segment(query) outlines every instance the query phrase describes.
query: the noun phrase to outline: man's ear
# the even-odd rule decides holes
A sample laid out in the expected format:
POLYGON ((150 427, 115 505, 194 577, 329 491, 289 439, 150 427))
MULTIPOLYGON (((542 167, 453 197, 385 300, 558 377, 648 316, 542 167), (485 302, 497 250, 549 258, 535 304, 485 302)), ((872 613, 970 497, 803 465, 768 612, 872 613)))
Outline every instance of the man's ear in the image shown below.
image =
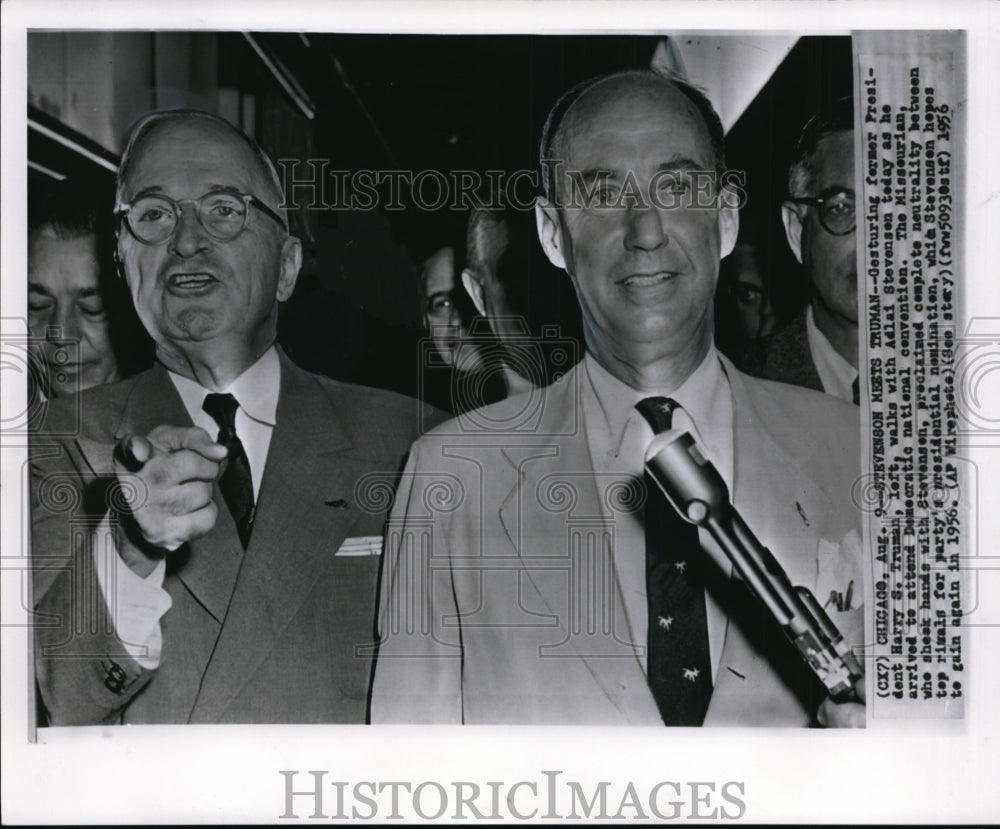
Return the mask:
POLYGON ((477 311, 480 316, 486 316, 486 312, 484 300, 484 294, 482 285, 472 274, 469 268, 464 268, 461 275, 463 284, 477 311))
POLYGON ((801 216, 795 204, 786 201, 782 206, 782 220, 785 230, 787 241, 792 252, 798 262, 802 264, 803 260, 801 247, 803 226, 801 216))
POLYGON ((732 252, 736 244, 739 231, 739 200, 738 195, 734 190, 724 186, 720 194, 718 219, 720 238, 720 259, 724 258, 732 252))
POLYGON ((549 261, 556 267, 567 271, 565 253, 562 247, 561 225, 557 208, 544 197, 539 197, 536 201, 535 206, 536 224, 538 236, 542 247, 549 261))
POLYGON ((279 302, 287 300, 293 293, 302 262, 302 248, 300 240, 293 236, 287 236, 284 241, 282 247, 279 280, 278 280, 276 297, 279 302))

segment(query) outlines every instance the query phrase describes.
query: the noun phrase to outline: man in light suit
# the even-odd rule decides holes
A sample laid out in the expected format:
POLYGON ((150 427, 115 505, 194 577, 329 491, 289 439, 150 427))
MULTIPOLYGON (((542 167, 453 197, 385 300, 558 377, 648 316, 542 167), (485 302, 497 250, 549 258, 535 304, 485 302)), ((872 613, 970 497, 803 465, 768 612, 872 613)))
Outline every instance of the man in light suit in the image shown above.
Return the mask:
POLYGON ((157 365, 128 381, 86 391, 75 405, 53 406, 33 450, 33 554, 37 680, 48 724, 363 722, 370 676, 374 610, 384 506, 358 500, 357 486, 365 474, 397 472, 417 431, 419 403, 388 393, 339 383, 300 371, 274 344, 278 304, 293 291, 301 261, 301 245, 288 231, 280 183, 270 161, 253 141, 221 119, 192 110, 149 115, 133 128, 118 174, 118 255, 140 317, 157 344, 157 365))
POLYGON ((541 147, 545 194, 536 207, 539 237, 549 260, 569 273, 582 307, 588 355, 553 386, 452 420, 414 444, 389 523, 381 593, 380 646, 371 702, 371 722, 642 724, 864 725, 862 704, 825 702, 776 627, 762 619, 725 557, 703 532, 685 547, 677 528, 650 543, 669 506, 643 484, 643 456, 659 427, 647 422, 642 400, 672 411, 672 428, 688 430, 728 484, 736 506, 796 583, 812 589, 851 643, 862 642, 862 569, 857 513, 850 500, 859 465, 857 410, 812 392, 744 377, 712 347, 712 301, 721 257, 729 253, 737 237, 737 214, 725 191, 721 124, 705 97, 689 86, 646 72, 626 72, 587 82, 566 93, 549 116, 541 147), (695 192, 706 172, 713 186, 695 192), (671 593, 661 591, 665 569, 671 593))

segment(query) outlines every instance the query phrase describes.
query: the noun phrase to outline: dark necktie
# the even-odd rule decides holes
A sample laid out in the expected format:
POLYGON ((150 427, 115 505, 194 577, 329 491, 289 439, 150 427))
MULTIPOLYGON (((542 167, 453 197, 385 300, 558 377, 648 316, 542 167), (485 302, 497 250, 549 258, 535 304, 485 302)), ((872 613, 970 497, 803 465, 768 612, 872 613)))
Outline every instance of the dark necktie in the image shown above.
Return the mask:
POLYGON ((852 400, 855 405, 859 405, 860 401, 860 375, 855 378, 852 387, 852 400))
MULTIPOLYGON (((681 518, 647 473, 646 477, 647 495, 645 514, 646 564, 646 581, 648 610, 647 673, 648 682, 665 726, 701 726, 707 710, 713 687, 710 661, 704 584, 699 577, 703 557, 696 527, 681 518)), ((636 407, 657 434, 671 428, 672 413, 678 405, 670 398, 654 397, 642 400, 636 407)))
POLYGON ((239 404, 233 395, 211 393, 206 396, 202 409, 215 420, 219 427, 217 442, 225 446, 228 451, 226 467, 219 481, 219 487, 236 525, 244 550, 248 545, 254 518, 254 497, 250 464, 242 443, 236 433, 234 417, 239 404))

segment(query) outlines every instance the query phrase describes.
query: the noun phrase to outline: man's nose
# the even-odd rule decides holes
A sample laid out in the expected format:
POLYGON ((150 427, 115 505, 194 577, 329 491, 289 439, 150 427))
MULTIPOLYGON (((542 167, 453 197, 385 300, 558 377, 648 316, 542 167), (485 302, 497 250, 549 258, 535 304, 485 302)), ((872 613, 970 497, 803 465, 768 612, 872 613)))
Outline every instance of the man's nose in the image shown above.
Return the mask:
POLYGON ((625 247, 630 250, 655 250, 668 243, 669 239, 664 229, 661 211, 651 206, 629 206, 624 208, 626 213, 625 220, 627 224, 625 239, 625 247))
POLYGON ((74 370, 80 359, 83 335, 78 316, 70 306, 61 305, 54 309, 46 324, 45 337, 50 347, 45 351, 44 360, 58 370, 74 370))
POLYGON ((190 257, 200 252, 208 249, 211 245, 211 240, 197 214, 196 204, 188 204, 178 205, 178 214, 177 225, 169 243, 169 249, 171 253, 184 257, 190 257))
POLYGON ((52 312, 46 324, 46 339, 50 342, 59 345, 80 341, 81 333, 78 317, 70 304, 58 303, 52 312))

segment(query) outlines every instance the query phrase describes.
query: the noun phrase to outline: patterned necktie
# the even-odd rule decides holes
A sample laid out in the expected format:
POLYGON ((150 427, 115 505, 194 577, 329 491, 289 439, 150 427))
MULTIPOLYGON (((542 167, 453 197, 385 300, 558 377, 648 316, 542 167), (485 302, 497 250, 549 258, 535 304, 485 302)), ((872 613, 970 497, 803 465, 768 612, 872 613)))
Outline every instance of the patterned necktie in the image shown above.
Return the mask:
MULTIPOLYGON (((703 555, 700 547, 697 528, 680 517, 647 473, 646 477, 647 495, 645 515, 647 605, 648 603, 647 679, 665 726, 701 726, 713 691, 710 660, 704 583, 699 577, 703 555)), ((635 406, 657 434, 671 428, 672 415, 678 404, 670 398, 652 397, 641 401, 635 406)))
POLYGON ((244 550, 248 545, 254 518, 254 497, 250 464, 242 443, 236 433, 234 417, 239 404, 232 394, 209 393, 203 402, 203 410, 215 420, 219 427, 217 442, 225 446, 228 451, 227 465, 219 481, 220 489, 236 525, 244 550))

